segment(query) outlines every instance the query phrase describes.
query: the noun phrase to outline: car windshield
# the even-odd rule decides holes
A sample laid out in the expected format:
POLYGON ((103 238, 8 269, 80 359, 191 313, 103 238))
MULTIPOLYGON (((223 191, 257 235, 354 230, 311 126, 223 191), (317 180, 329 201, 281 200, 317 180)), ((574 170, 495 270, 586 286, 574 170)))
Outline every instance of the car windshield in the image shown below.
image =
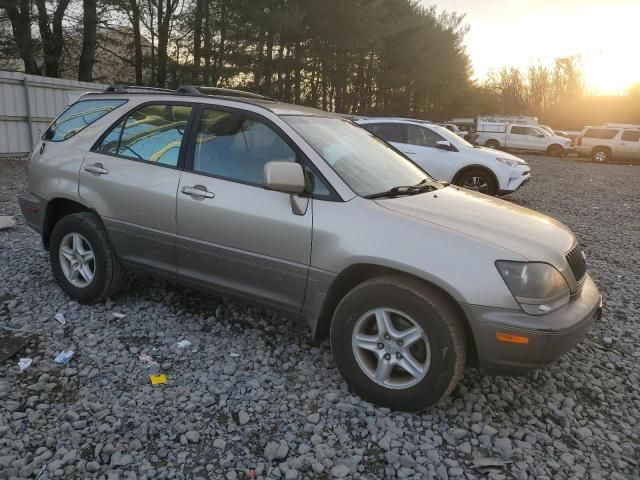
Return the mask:
POLYGON ((358 195, 365 197, 381 193, 398 186, 416 185, 425 180, 433 180, 426 173, 375 135, 345 119, 329 117, 307 116, 284 116, 285 121, 292 126, 358 195))

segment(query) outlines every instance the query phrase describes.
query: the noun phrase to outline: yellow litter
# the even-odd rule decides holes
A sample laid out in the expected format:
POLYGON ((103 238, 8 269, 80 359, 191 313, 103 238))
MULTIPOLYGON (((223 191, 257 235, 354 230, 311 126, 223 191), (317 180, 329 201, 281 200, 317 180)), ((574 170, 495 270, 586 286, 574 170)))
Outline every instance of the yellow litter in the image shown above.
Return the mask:
POLYGON ((165 384, 167 380, 166 376, 163 372, 162 374, 155 374, 149 375, 150 380, 152 384, 156 385, 157 384, 165 384))

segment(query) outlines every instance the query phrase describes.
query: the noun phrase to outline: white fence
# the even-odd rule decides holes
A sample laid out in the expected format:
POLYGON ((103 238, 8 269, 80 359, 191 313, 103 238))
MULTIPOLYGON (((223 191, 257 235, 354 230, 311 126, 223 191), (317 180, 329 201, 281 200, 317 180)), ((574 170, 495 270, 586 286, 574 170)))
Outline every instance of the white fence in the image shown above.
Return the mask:
POLYGON ((14 157, 25 156, 29 154, 34 144, 54 118, 63 110, 65 106, 74 101, 87 91, 102 91, 106 85, 30 75, 16 72, 0 71, 0 157, 14 157))

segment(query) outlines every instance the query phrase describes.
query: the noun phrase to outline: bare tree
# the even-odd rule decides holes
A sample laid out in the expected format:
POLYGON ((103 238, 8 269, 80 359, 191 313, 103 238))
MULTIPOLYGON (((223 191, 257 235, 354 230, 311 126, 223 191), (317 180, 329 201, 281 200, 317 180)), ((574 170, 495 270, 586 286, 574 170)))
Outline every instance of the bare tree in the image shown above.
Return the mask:
POLYGON ((97 0, 83 0, 83 32, 82 51, 79 59, 78 74, 78 79, 82 81, 93 81, 93 68, 95 61, 96 46, 97 26, 98 21, 97 10, 97 0))
POLYGON ((0 8, 5 10, 10 21, 14 40, 22 60, 23 60, 26 73, 31 74, 40 75, 41 71, 36 62, 36 56, 33 39, 31 35, 31 4, 29 0, 0 0, 0 8))
POLYGON ((70 0, 59 0, 53 11, 53 15, 50 17, 45 0, 35 0, 38 13, 38 22, 44 56, 45 74, 50 77, 60 77, 60 64, 61 58, 64 48, 63 21, 66 10, 69 4, 70 0))

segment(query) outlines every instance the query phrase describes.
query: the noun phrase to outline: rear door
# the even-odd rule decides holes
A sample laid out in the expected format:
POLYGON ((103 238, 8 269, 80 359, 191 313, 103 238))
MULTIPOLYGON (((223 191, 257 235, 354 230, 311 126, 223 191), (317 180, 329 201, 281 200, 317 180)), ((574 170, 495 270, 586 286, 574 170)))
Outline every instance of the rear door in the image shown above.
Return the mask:
POLYGON ((213 106, 203 106, 197 128, 191 138, 187 168, 180 181, 177 203, 177 216, 179 263, 178 275, 181 280, 200 286, 236 293, 291 310, 299 311, 303 304, 311 253, 312 217, 311 200, 297 197, 305 207, 302 214, 293 213, 291 196, 280 192, 265 190, 262 186, 264 165, 270 161, 300 161, 300 154, 293 143, 274 125, 267 120, 250 112, 213 106))
POLYGON ((618 147, 618 151, 620 156, 626 158, 640 158, 640 130, 624 130, 621 135, 618 147))
POLYGON ((186 149, 185 133, 189 126, 193 108, 189 103, 163 102, 151 102, 139 106, 116 123, 85 157, 80 172, 79 194, 101 217, 120 258, 125 262, 163 274, 175 275, 177 268, 176 229, 176 197, 186 149))

